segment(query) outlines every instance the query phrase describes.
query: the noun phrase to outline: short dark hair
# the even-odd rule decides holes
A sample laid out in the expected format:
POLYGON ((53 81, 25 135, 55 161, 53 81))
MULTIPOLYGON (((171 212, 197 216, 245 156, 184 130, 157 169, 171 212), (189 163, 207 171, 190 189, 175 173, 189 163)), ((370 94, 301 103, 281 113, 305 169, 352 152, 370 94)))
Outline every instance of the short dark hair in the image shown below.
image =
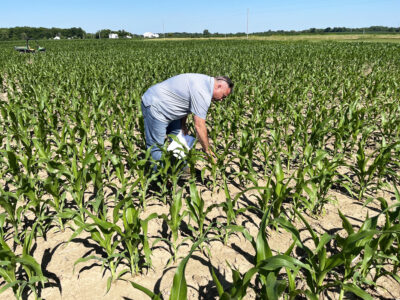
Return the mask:
POLYGON ((233 91, 234 83, 232 81, 229 77, 225 76, 219 76, 215 77, 216 78, 214 79, 218 81, 222 81, 226 82, 231 90, 231 94, 233 91))

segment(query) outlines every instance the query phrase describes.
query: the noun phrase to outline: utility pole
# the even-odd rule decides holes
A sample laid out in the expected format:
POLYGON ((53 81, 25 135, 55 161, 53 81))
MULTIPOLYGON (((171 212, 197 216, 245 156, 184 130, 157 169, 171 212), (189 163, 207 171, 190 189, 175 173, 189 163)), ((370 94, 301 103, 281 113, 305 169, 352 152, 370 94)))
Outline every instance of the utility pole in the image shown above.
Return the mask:
POLYGON ((164 22, 163 23, 163 31, 164 41, 165 39, 165 35, 164 22))
POLYGON ((248 26, 249 12, 249 8, 247 8, 247 26, 246 24, 247 30, 246 29, 247 32, 247 40, 248 38, 248 26))

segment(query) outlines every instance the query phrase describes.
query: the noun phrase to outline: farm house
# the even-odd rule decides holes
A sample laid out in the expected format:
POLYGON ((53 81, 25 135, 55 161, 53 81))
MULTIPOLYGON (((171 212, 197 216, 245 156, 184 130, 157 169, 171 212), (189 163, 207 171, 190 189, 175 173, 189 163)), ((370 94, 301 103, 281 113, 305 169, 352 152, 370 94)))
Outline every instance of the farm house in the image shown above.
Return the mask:
POLYGON ((143 34, 144 38, 159 38, 159 34, 150 32, 146 32, 143 34))

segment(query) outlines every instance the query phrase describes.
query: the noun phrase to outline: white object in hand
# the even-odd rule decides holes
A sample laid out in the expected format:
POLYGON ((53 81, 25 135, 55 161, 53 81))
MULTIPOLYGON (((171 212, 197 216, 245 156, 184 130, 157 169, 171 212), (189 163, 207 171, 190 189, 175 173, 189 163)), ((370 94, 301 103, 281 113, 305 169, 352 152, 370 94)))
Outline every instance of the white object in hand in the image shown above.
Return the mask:
POLYGON ((181 159, 185 157, 185 154, 182 148, 182 146, 186 147, 187 150, 190 150, 193 146, 195 139, 195 138, 189 135, 185 135, 181 130, 177 136, 176 136, 180 143, 179 143, 174 140, 171 142, 167 149, 168 151, 172 151, 174 156, 181 159))

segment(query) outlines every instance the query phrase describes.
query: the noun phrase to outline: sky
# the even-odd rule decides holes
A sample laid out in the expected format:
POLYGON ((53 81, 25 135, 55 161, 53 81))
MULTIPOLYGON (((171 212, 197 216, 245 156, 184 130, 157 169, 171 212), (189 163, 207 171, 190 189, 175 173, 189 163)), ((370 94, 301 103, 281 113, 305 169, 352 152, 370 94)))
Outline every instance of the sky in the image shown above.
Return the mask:
POLYGON ((173 32, 202 32, 206 29, 213 33, 225 33, 248 32, 261 32, 271 30, 300 30, 312 28, 341 27, 356 28, 374 26, 400 27, 400 0, 333 0, 329 1, 305 0, 271 0, 267 1, 255 0, 242 1, 236 0, 218 0, 214 1, 204 0, 200 1, 178 0, 165 1, 157 0, 134 1, 122 0, 107 1, 101 0, 60 0, 29 0, 0 0, 0 28, 6 28, 19 26, 68 28, 75 27, 80 27, 88 33, 94 33, 101 29, 119 30, 123 29, 134 34, 142 34, 149 31, 154 33, 173 32))

